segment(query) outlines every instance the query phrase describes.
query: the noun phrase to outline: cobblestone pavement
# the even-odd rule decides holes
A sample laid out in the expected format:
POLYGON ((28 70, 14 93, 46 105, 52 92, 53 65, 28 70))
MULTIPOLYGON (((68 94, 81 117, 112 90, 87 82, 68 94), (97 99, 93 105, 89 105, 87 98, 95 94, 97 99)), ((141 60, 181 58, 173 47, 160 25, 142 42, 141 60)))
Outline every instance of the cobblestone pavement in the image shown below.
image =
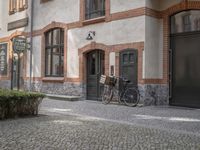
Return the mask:
POLYGON ((75 114, 95 117, 103 119, 108 120, 116 121, 121 123, 125 123, 148 127, 165 130, 173 130, 183 133, 183 132, 200 135, 200 109, 183 108, 179 107, 163 106, 159 106, 137 107, 129 107, 121 105, 110 104, 108 105, 104 105, 100 102, 86 101, 79 101, 75 102, 63 101, 51 100, 47 99, 43 101, 42 108, 43 110, 47 110, 52 113, 56 112, 62 114, 69 114, 73 115, 75 114))
MULTIPOLYGON (((145 117, 141 110, 146 111, 146 116, 153 116, 153 109, 155 114, 159 115, 159 110, 162 112, 163 109, 148 107, 140 108, 134 108, 112 105, 103 105, 99 103, 94 103, 86 101, 74 102, 75 103, 69 102, 45 100, 42 105, 39 117, 15 119, 0 121, 0 150, 68 150, 166 150, 200 150, 200 135, 192 130, 188 132, 185 129, 186 124, 194 123, 199 124, 197 115, 190 120, 185 119, 184 128, 171 130, 166 129, 166 130, 157 127, 145 126, 135 124, 133 120, 125 119, 121 119, 123 114, 126 119, 132 111, 140 110, 141 117, 148 122, 143 121, 143 125, 155 119, 151 118, 145 119, 145 117), (96 110, 96 114, 89 114, 96 110), (116 117, 119 112, 120 117, 116 117), (106 113, 110 113, 109 115, 105 115, 106 113), (113 116, 113 119, 108 118, 113 116), (156 109, 158 112, 155 113, 156 109)), ((194 111, 200 112, 197 110, 185 110, 194 114, 194 111)), ((160 113, 161 118, 166 117, 168 115, 160 113)), ((173 108, 171 112, 180 110, 173 108)), ((167 108, 163 113, 167 110, 171 110, 171 108, 167 108)), ((179 117, 175 120, 181 120, 179 117)), ((159 122, 163 122, 162 118, 159 122)), ((185 114, 188 114, 184 111, 185 114)))
POLYGON ((42 115, 38 117, 32 118, 16 119, 18 120, 0 121, 0 150, 30 150, 34 149, 39 150, 65 150, 63 149, 72 150, 146 150, 154 150, 159 149, 163 150, 168 149, 173 150, 177 149, 182 150, 196 150, 200 149, 200 145, 199 144, 200 140, 199 136, 183 134, 142 127, 138 127, 131 125, 107 121, 99 120, 94 118, 79 116, 59 115, 53 114, 55 115, 42 115))

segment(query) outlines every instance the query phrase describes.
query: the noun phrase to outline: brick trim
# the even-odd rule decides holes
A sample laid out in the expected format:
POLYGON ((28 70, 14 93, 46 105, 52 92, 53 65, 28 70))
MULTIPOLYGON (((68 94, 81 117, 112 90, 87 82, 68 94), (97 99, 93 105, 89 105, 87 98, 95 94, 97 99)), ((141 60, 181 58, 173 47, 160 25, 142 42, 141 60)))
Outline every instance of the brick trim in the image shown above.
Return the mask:
POLYGON ((82 26, 84 25, 88 25, 101 22, 109 21, 110 19, 110 0, 105 0, 105 16, 104 16, 97 18, 86 20, 85 17, 85 0, 80 0, 80 18, 79 22, 80 21, 82 26), (104 19, 99 19, 99 18, 103 18, 104 19))
MULTIPOLYGON (((142 61, 143 55, 142 57, 142 52, 144 48, 144 42, 128 43, 124 44, 112 45, 106 45, 101 43, 91 42, 90 44, 86 45, 83 47, 79 49, 79 70, 80 82, 86 83, 86 68, 86 54, 91 51, 97 49, 103 50, 105 53, 105 74, 108 75, 109 75, 109 56, 110 52, 114 52, 118 53, 123 50, 129 48, 137 49, 138 51, 138 83, 143 84, 141 83, 145 83, 144 82, 142 78, 142 61)), ((117 76, 119 76, 119 58, 120 57, 116 56, 116 62, 115 71, 117 76)))
POLYGON ((169 81, 169 75, 168 77, 169 71, 169 64, 168 51, 170 47, 170 16, 177 13, 185 10, 189 10, 193 9, 200 10, 200 1, 186 1, 186 0, 169 8, 162 12, 163 24, 163 57, 163 80, 162 82, 167 84, 169 81))
MULTIPOLYGON (((145 15, 154 17, 159 18, 161 18, 162 14, 161 12, 149 8, 143 7, 134 9, 122 12, 110 14, 110 0, 107 0, 106 3, 106 14, 103 20, 104 21, 109 22, 117 20, 125 19, 135 17, 141 16, 145 15)), ((33 31, 33 36, 40 36, 46 31, 52 28, 57 28, 55 27, 61 28, 65 28, 70 29, 79 28, 83 26, 84 19, 83 18, 83 13, 80 13, 80 17, 79 21, 68 23, 56 22, 54 21, 49 24, 43 28, 42 29, 38 29, 33 31)), ((8 41, 15 35, 11 35, 6 37, 0 38, 0 42, 4 42, 8 41)), ((23 32, 17 31, 12 34, 16 34, 21 33, 20 35, 23 35, 29 37, 31 33, 27 32, 23 32)), ((84 5, 82 4, 84 0, 80 0, 80 12, 84 11, 82 10, 84 5)), ((93 23, 99 23, 99 18, 97 18, 97 20, 95 19, 91 21, 93 23)), ((102 18, 100 16, 100 22, 102 22, 102 18)), ((91 23, 86 23, 86 25, 89 25, 91 23)), ((89 19, 88 21, 90 21, 89 19)))
POLYGON ((109 73, 109 52, 110 46, 105 45, 101 43, 91 42, 90 44, 86 45, 83 47, 79 49, 78 48, 79 60, 79 74, 80 82, 86 83, 86 62, 87 62, 86 58, 86 54, 91 51, 97 49, 103 50, 105 53, 105 74, 108 75, 109 73))
MULTIPOLYGON (((132 43, 120 44, 111 46, 111 52, 115 52, 118 53, 118 54, 126 49, 134 49, 138 51, 138 83, 141 84, 143 83, 142 75, 143 61, 143 54, 142 54, 144 47, 144 42, 135 42, 137 43, 132 43)), ((115 70, 116 76, 119 76, 119 70, 120 64, 119 55, 116 55, 115 59, 116 63, 115 62, 116 67, 115 65, 115 70)))
POLYGON ((67 36, 68 38, 67 33, 67 25, 64 23, 56 22, 52 22, 52 23, 48 25, 41 30, 42 33, 41 38, 41 78, 45 79, 41 81, 46 82, 62 82, 67 81, 67 73, 66 75, 67 71, 67 36), (54 28, 60 28, 64 29, 64 76, 62 81, 58 80, 56 80, 56 77, 51 77, 51 80, 46 80, 45 73, 45 58, 44 60, 45 56, 45 33, 52 29, 56 29, 54 28))

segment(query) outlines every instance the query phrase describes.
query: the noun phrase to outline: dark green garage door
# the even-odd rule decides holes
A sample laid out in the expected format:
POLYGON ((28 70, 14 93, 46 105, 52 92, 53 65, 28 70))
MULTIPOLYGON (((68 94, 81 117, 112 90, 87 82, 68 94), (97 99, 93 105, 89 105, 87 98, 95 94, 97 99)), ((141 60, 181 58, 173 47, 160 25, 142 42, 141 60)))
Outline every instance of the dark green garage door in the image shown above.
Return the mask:
POLYGON ((195 107, 200 108, 200 10, 189 10, 188 11, 184 11, 177 14, 171 16, 171 51, 169 56, 170 60, 170 95, 171 99, 170 101, 171 105, 174 105, 190 107, 195 107))
POLYGON ((193 107, 200 107, 200 33, 196 33, 196 34, 192 33, 194 34, 184 34, 178 35, 171 37, 172 45, 172 95, 171 104, 174 105, 193 107))

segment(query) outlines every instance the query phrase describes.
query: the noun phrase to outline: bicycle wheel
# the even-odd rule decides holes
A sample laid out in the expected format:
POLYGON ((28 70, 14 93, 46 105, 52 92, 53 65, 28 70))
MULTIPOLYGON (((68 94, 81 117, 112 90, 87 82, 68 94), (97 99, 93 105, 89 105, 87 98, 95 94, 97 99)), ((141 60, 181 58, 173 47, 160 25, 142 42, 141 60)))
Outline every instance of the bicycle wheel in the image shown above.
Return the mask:
POLYGON ((132 106, 130 107, 136 106, 139 102, 140 97, 139 92, 136 88, 128 88, 124 93, 122 98, 124 102, 127 106, 132 106))
POLYGON ((110 102, 112 99, 113 95, 113 91, 111 87, 107 85, 104 86, 104 91, 102 97, 102 103, 106 104, 110 103, 110 102))

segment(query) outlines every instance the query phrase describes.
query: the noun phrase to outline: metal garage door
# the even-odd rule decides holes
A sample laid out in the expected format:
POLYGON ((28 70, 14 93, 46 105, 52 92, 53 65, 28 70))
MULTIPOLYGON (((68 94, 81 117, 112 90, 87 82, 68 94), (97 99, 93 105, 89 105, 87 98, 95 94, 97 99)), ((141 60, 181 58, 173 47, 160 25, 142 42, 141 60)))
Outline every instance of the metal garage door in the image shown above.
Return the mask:
POLYGON ((171 39, 172 48, 171 55, 172 77, 171 96, 171 104, 174 105, 193 107, 200 107, 200 33, 188 33, 186 34, 180 34, 172 36, 171 39))

